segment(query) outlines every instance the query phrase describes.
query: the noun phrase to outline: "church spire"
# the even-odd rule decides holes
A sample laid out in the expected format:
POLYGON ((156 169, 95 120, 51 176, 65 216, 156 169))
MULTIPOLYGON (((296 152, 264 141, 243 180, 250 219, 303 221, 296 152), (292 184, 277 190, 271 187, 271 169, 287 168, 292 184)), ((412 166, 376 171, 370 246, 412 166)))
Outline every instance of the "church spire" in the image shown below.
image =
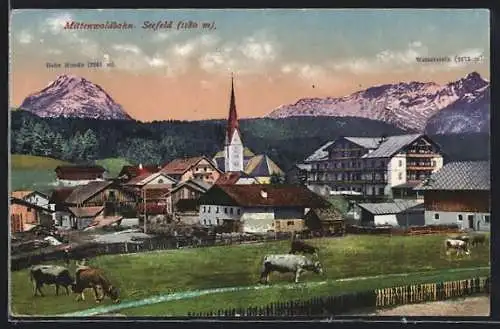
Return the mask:
POLYGON ((239 129, 239 125, 238 120, 236 108, 235 98, 234 87, 234 81, 233 74, 231 74, 231 90, 230 101, 229 112, 227 130, 227 141, 231 141, 233 135, 235 130, 239 129))

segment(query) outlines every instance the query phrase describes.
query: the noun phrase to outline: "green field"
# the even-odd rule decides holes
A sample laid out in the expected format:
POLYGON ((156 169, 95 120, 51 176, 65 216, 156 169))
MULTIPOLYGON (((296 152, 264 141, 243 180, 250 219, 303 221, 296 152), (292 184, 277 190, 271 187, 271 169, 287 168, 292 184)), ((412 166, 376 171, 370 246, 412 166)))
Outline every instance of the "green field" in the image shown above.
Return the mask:
MULTIPOLYGON (((293 290, 281 291, 280 286, 293 280, 292 274, 271 275, 271 284, 277 286, 270 289, 209 295, 189 300, 177 301, 128 310, 124 313, 137 315, 186 314, 191 311, 223 308, 254 303, 265 304, 278 299, 305 298, 315 295, 328 295, 350 290, 391 286, 423 280, 429 282, 448 280, 452 278, 468 278, 479 273, 457 272, 453 274, 440 274, 439 270, 462 268, 471 268, 489 265, 489 249, 486 245, 475 248, 470 256, 458 259, 446 257, 443 248, 443 236, 388 237, 378 236, 352 236, 340 238, 318 239, 309 241, 320 248, 320 258, 323 264, 325 273, 321 276, 309 272, 301 277, 301 281, 330 281, 336 279, 399 273, 428 272, 405 278, 382 278, 360 282, 350 281, 327 284, 304 290, 293 290)), ((289 240, 258 244, 162 251, 136 254, 103 256, 92 259, 90 263, 105 270, 112 282, 121 289, 123 302, 175 292, 224 287, 253 286, 258 282, 262 257, 269 253, 286 253, 289 249, 289 240)), ((12 272, 12 311, 16 314, 58 314, 82 310, 96 306, 90 293, 84 302, 74 302, 75 296, 54 296, 54 287, 45 287, 46 297, 33 298, 27 270, 12 272)))
POLYGON ((131 163, 127 160, 123 158, 108 158, 106 159, 97 160, 94 162, 98 165, 100 165, 106 169, 111 177, 116 177, 119 173, 124 165, 131 165, 131 163))
POLYGON ((38 156, 27 155, 15 154, 11 154, 11 170, 54 170, 57 166, 62 165, 69 165, 70 163, 60 160, 46 157, 38 156))

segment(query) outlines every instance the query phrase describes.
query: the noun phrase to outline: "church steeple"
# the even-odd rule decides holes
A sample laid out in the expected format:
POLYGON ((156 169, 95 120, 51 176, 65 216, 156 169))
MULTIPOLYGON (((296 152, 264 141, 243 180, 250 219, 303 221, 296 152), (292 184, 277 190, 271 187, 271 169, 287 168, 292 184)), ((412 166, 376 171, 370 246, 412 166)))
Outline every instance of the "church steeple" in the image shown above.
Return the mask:
POLYGON ((239 126, 237 113, 236 106, 234 88, 234 78, 232 73, 231 78, 231 91, 230 100, 229 111, 227 127, 226 139, 229 143, 230 142, 233 136, 233 134, 235 130, 239 130, 239 126))
POLYGON ((234 89, 234 79, 232 74, 231 79, 231 90, 229 110, 225 143, 225 168, 224 168, 226 172, 238 172, 243 171, 244 167, 243 160, 243 145, 241 139, 237 114, 234 89))

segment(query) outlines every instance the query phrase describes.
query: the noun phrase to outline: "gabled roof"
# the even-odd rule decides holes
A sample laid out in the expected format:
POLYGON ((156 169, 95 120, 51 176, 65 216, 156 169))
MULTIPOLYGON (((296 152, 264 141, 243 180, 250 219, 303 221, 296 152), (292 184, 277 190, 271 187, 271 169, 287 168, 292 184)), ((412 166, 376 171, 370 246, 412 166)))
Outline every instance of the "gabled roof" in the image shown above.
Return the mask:
POLYGON ((230 185, 235 184, 242 178, 254 178, 244 172, 227 172, 222 174, 221 174, 215 183, 215 184, 220 185, 230 185))
POLYGON ((249 185, 215 185, 204 195, 200 199, 200 204, 209 204, 232 205, 246 207, 296 207, 317 208, 326 207, 329 205, 327 201, 303 186, 297 185, 268 185, 253 184, 249 185))
POLYGON ((99 181, 95 182, 91 182, 85 185, 79 186, 75 188, 65 201, 66 203, 71 204, 83 203, 87 200, 108 187, 113 184, 113 182, 107 181, 99 181))
POLYGON ((59 179, 63 179, 70 175, 78 175, 82 177, 81 179, 91 179, 97 176, 102 175, 105 171, 104 167, 97 165, 67 165, 63 166, 59 166, 54 169, 59 179))
POLYGON ((91 217, 95 217, 101 213, 104 209, 104 206, 94 206, 90 207, 69 207, 68 210, 76 217, 80 218, 91 217))
POLYGON ((322 221, 336 221, 343 220, 343 217, 339 210, 336 209, 332 207, 331 207, 326 208, 310 209, 308 213, 306 214, 308 215, 311 213, 315 213, 318 218, 322 221))
POLYGON ((189 187, 199 192, 204 193, 209 190, 212 186, 214 184, 210 184, 204 181, 196 179, 192 179, 185 181, 178 184, 167 192, 167 195, 175 192, 184 187, 189 187))
POLYGON ((50 202, 58 204, 61 204, 65 202, 65 201, 70 195, 76 187, 60 187, 62 188, 57 188, 53 190, 51 195, 50 198, 50 202))
POLYGON ((274 174, 282 176, 285 174, 267 155, 257 155, 249 160, 244 170, 247 175, 254 177, 265 177, 270 176, 274 174))
POLYGON ((462 162, 451 162, 445 165, 435 173, 433 173, 428 181, 421 184, 417 189, 428 190, 490 190, 490 172, 491 170, 489 161, 464 161, 462 162))
POLYGON ((403 148, 407 146, 419 138, 425 136, 421 134, 408 134, 406 135, 402 135, 390 136, 386 137, 386 140, 380 144, 380 146, 375 149, 371 152, 364 155, 362 158, 386 158, 391 157, 398 152, 403 148))
POLYGON ((126 183, 126 185, 140 185, 140 186, 148 184, 151 181, 159 177, 160 176, 162 176, 172 181, 173 184, 177 181, 175 179, 162 172, 157 172, 155 173, 145 173, 139 176, 137 176, 133 178, 126 183))
POLYGON ((328 153, 327 148, 332 145, 335 141, 330 141, 326 143, 325 143, 312 154, 303 161, 306 162, 311 162, 325 160, 328 158, 328 153))
POLYGON ((367 149, 374 149, 378 147, 378 143, 380 139, 381 138, 367 137, 345 137, 343 138, 355 144, 367 149))
POLYGON ((43 211, 51 213, 53 212, 52 210, 26 201, 25 200, 14 197, 10 197, 10 203, 12 204, 16 204, 21 205, 27 207, 36 209, 40 211, 43 211))
POLYGON ((381 203, 359 203, 358 206, 363 209, 375 215, 396 214, 410 210, 411 208, 415 208, 415 210, 422 208, 423 212, 423 202, 418 200, 406 200, 398 199, 393 202, 381 203))
POLYGON ((160 171, 169 175, 182 175, 191 168, 199 163, 203 159, 208 161, 212 166, 216 167, 212 161, 204 156, 197 156, 199 157, 181 158, 175 159, 170 162, 164 166, 160 171))
POLYGON ((23 199, 27 196, 33 193, 33 191, 13 191, 12 193, 11 191, 11 196, 15 198, 22 199, 23 199))
POLYGON ((118 176, 119 177, 126 175, 130 178, 132 178, 148 173, 155 173, 161 170, 161 166, 155 165, 143 165, 135 166, 125 165, 127 166, 123 166, 118 176))

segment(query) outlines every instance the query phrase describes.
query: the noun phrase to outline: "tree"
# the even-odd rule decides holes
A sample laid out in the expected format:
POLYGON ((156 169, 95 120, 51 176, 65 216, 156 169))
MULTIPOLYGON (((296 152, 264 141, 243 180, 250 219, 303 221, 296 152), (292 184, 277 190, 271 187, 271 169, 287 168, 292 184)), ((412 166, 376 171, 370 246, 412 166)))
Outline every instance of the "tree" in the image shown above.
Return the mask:
POLYGON ((52 153, 53 157, 59 159, 63 159, 64 157, 64 152, 63 154, 65 141, 60 133, 57 133, 54 137, 52 145, 53 145, 52 153))
POLYGON ((82 151, 81 160, 94 160, 97 158, 97 154, 99 147, 98 142, 99 144, 99 142, 94 132, 90 129, 88 129, 83 135, 81 139, 82 145, 83 150, 82 151))

